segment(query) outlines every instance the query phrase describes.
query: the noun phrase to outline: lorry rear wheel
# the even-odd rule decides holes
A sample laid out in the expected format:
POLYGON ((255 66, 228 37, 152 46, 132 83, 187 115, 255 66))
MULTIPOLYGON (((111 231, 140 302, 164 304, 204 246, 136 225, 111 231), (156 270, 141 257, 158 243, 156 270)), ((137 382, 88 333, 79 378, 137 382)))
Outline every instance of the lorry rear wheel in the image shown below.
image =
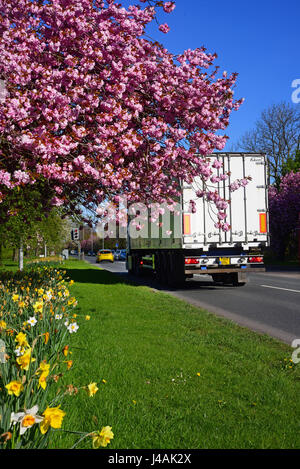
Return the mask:
POLYGON ((160 256, 161 268, 161 278, 160 283, 163 285, 168 285, 168 258, 166 253, 162 252, 160 256))
POLYGON ((212 277, 214 282, 216 283, 220 283, 224 285, 232 284, 233 280, 231 276, 232 275, 227 273, 223 274, 219 273, 217 274, 213 274, 212 277))
POLYGON ((245 285, 246 283, 246 275, 243 271, 242 273, 237 273, 231 274, 232 276, 232 285, 236 287, 240 287, 245 285))
POLYGON ((168 285, 172 287, 178 287, 183 284, 185 280, 184 267, 184 258, 180 254, 174 253, 169 253, 168 258, 168 285))
POLYGON ((139 256, 137 254, 133 254, 132 259, 132 271, 134 275, 139 276, 140 274, 139 256))
POLYGON ((161 254, 160 252, 156 252, 155 257, 155 269, 156 279, 158 283, 161 283, 162 281, 162 261, 161 254))

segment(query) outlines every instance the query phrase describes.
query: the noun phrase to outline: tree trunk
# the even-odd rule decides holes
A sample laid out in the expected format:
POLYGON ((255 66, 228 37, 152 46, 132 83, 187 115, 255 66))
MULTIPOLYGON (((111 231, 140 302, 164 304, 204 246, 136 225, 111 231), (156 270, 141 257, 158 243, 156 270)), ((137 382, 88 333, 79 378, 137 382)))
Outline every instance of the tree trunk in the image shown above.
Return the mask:
POLYGON ((15 262, 19 261, 18 260, 18 249, 16 248, 13 249, 13 253, 12 260, 15 262))
POLYGON ((20 242, 19 253, 19 270, 22 271, 23 271, 24 263, 24 258, 23 245, 23 241, 20 242))

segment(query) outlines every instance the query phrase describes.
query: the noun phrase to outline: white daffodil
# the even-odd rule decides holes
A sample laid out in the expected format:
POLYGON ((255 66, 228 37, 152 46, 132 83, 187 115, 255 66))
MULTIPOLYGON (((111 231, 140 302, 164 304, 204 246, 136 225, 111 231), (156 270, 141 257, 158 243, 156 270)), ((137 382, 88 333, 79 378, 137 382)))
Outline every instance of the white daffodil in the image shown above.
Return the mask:
POLYGON ((46 292, 44 296, 45 299, 49 301, 52 299, 52 291, 50 290, 46 292))
POLYGON ((55 317, 56 320, 59 320, 63 318, 63 314, 56 314, 55 317))
POLYGON ((26 431, 28 429, 32 427, 35 423, 39 423, 45 419, 41 416, 37 414, 38 410, 38 406, 36 405, 30 409, 25 410, 25 412, 20 412, 16 413, 12 412, 11 417, 11 423, 14 425, 18 423, 20 423, 20 435, 23 435, 26 431))
POLYGON ((67 326, 69 332, 71 333, 76 332, 77 332, 77 331, 79 327, 76 322, 71 323, 68 327, 67 326))
POLYGON ((33 316, 32 318, 31 316, 27 322, 29 325, 33 327, 37 322, 37 319, 33 316))
POLYGON ((24 352, 24 349, 20 346, 18 347, 14 350, 14 354, 15 353, 17 357, 22 356, 24 352))

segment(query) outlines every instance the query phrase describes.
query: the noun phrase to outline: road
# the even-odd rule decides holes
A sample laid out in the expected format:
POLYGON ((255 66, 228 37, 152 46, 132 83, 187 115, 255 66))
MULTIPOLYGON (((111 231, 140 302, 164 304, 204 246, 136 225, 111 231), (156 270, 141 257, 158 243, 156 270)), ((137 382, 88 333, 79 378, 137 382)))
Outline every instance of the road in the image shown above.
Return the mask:
MULTIPOLYGON (((101 267, 140 284, 148 285, 153 288, 167 292, 190 303, 231 320, 236 323, 261 333, 265 333, 290 345, 294 339, 300 339, 300 271, 271 271, 248 274, 249 281, 244 287, 220 286, 213 283, 210 276, 199 276, 187 280, 184 286, 179 289, 173 289, 158 285, 154 278, 150 276, 139 278, 129 275, 123 262, 117 261, 113 264, 102 262, 101 267)), ((87 257, 86 260, 94 264, 96 259, 87 257)))

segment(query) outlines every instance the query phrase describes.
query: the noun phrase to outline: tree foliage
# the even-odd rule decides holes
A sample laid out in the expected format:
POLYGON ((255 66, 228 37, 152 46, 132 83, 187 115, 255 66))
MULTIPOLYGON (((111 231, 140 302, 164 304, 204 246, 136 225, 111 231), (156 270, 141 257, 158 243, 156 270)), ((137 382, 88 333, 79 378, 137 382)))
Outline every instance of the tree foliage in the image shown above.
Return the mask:
POLYGON ((291 247, 294 252, 290 253, 296 255, 296 243, 295 242, 297 238, 296 230, 300 223, 300 171, 296 172, 293 171, 283 176, 280 183, 279 188, 272 186, 269 189, 270 230, 271 236, 271 245, 272 249, 279 259, 283 259, 289 247, 291 247))
MULTIPOLYGON (((227 140, 225 133, 231 112, 239 108, 241 102, 233 98, 237 74, 220 73, 215 65, 216 55, 201 47, 174 56, 160 44, 145 37, 146 26, 156 19, 156 12, 161 6, 166 14, 175 8, 175 2, 143 0, 127 8, 113 0, 0 0, 0 77, 6 85, 6 93, 0 104, 0 189, 2 198, 17 186, 46 182, 52 205, 68 207, 72 212, 80 203, 86 206, 99 203, 108 197, 117 201, 120 194, 125 195, 130 202, 143 200, 161 202, 178 196, 178 186, 173 182, 179 179, 190 182, 195 175, 201 175, 207 186, 204 192, 208 195, 210 179, 221 176, 206 157, 216 149, 222 150, 227 140)), ((167 23, 158 27, 163 34, 169 31, 167 23)))

